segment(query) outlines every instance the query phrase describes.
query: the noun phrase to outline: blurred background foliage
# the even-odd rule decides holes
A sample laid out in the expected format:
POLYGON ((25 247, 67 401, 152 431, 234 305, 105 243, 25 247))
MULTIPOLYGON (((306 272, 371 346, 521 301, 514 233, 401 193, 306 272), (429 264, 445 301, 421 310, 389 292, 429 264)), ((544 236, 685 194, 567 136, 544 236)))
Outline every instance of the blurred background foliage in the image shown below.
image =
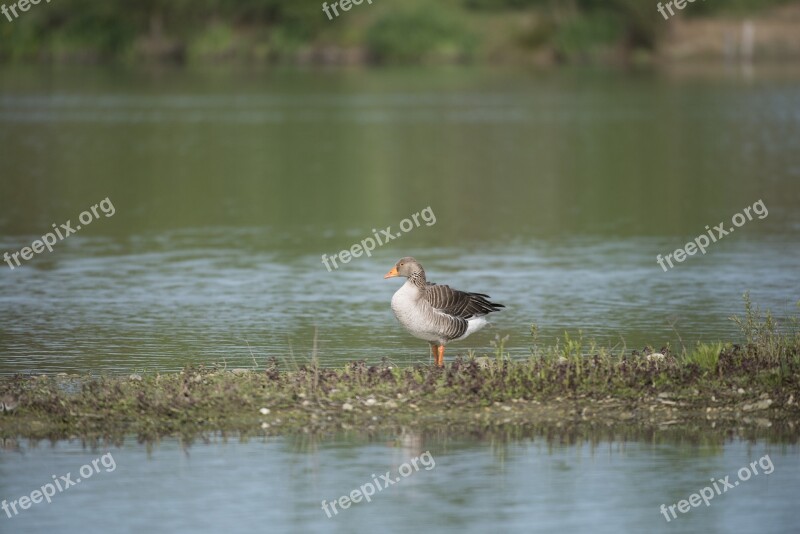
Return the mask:
MULTIPOLYGON (((656 10, 656 1, 630 0, 434 0, 373 0, 373 4, 354 5, 332 21, 323 13, 319 0, 137 0, 62 0, 34 5, 17 19, 0 18, 0 60, 6 62, 39 61, 210 61, 233 60, 282 62, 339 59, 378 62, 419 62, 487 60, 520 57, 537 50, 550 54, 555 61, 594 61, 654 50, 661 34, 670 28, 656 10), (341 50, 357 51, 342 57, 341 50)), ((728 0, 724 1, 694 2, 681 12, 681 17, 721 16, 759 11, 790 0, 728 0)))

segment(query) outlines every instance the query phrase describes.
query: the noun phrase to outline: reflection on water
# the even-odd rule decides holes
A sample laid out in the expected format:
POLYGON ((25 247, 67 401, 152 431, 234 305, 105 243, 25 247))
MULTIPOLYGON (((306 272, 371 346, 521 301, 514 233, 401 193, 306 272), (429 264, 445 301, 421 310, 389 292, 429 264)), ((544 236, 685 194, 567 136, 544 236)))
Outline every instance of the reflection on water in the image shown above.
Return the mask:
POLYGON ((18 449, 0 453, 0 494, 7 500, 27 495, 56 476, 73 472, 110 449, 117 466, 112 473, 102 472, 54 496, 51 504, 40 503, 1 523, 21 532, 120 531, 122 517, 127 531, 150 530, 155 525, 163 532, 231 531, 320 532, 407 531, 528 532, 790 532, 796 525, 796 500, 800 463, 796 445, 779 445, 761 440, 718 443, 654 439, 650 441, 565 440, 557 437, 490 441, 408 434, 368 441, 340 436, 322 443, 304 438, 253 439, 245 442, 217 437, 187 448, 171 438, 146 449, 130 440, 119 447, 90 449, 76 442, 20 443, 18 449), (701 506, 667 522, 659 511, 661 505, 676 503, 709 484, 710 478, 737 480, 737 471, 768 454, 775 469, 768 475, 762 472, 701 506), (334 500, 388 472, 394 477, 403 464, 429 450, 436 466, 429 470, 422 467, 377 493, 371 501, 354 504, 328 519, 320 504, 334 500))
POLYGON ((510 335, 509 349, 514 358, 528 355, 530 323, 539 324, 545 343, 569 328, 620 350, 645 345, 730 339, 733 333, 726 317, 741 310, 741 294, 750 289, 754 301, 782 316, 793 314, 798 288, 800 136, 800 86, 791 77, 752 83, 565 71, 543 75, 476 70, 311 73, 284 70, 252 76, 227 72, 217 76, 187 72, 89 71, 38 73, 17 69, 0 76, 0 252, 20 250, 57 223, 72 219, 99 198, 111 197, 117 211, 12 272, 0 263, 0 372, 172 370, 194 361, 247 367, 273 356, 289 365, 309 357, 316 333, 321 363, 334 366, 350 359, 428 361, 428 346, 401 331, 387 306, 397 283, 380 278, 399 257, 412 254, 424 264, 431 280, 489 294, 508 308, 493 318, 495 327, 449 349, 449 354, 486 351, 494 334, 510 335), (655 261, 761 198, 770 211, 766 219, 752 221, 707 251, 664 273, 655 261), (428 206, 437 214, 436 225, 418 228, 329 274, 319 261, 428 206))

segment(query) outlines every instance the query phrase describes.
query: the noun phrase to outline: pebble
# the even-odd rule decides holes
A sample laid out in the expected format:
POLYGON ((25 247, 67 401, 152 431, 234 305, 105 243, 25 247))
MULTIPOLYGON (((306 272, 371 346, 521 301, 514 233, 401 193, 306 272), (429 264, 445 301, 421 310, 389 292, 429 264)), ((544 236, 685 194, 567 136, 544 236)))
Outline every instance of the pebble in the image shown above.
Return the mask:
POLYGON ((270 413, 270 409, 266 408, 262 408, 258 411, 263 415, 267 415, 270 413))
POLYGON ((344 403, 342 406, 342 410, 347 411, 352 411, 353 409, 353 405, 349 403, 344 403))
POLYGON ((766 399, 750 404, 745 404, 742 408, 743 411, 750 411, 763 410, 769 408, 773 401, 770 399, 766 399))

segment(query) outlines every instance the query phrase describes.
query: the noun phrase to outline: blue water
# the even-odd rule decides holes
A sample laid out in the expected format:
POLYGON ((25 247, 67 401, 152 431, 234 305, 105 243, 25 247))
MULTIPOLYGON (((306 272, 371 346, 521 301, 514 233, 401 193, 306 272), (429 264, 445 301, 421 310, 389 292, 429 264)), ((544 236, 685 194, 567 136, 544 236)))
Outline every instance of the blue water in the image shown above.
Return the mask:
POLYGON ((111 472, 100 462, 98 472, 52 497, 52 503, 40 502, 10 518, 0 515, 0 530, 7 532, 373 532, 596 532, 600 533, 641 532, 689 533, 702 532, 756 532, 782 534, 796 530, 800 464, 797 446, 735 439, 722 443, 694 444, 689 441, 672 442, 656 437, 647 441, 593 441, 536 438, 507 441, 430 437, 410 433, 368 440, 344 436, 321 441, 310 438, 257 438, 244 442, 215 436, 188 446, 172 438, 144 448, 131 437, 120 447, 85 448, 79 441, 34 444, 24 440, 0 453, 0 496, 8 501, 28 494, 59 476, 71 473, 71 481, 79 477, 81 466, 109 453, 115 466, 111 472), (675 504, 710 484, 711 477, 735 483, 740 469, 760 460, 759 474, 681 515, 667 522, 659 506, 675 504), (328 516, 321 507, 376 479, 387 473, 398 482, 376 492, 369 503, 363 500, 328 516), (421 455, 415 471, 410 462, 421 455))

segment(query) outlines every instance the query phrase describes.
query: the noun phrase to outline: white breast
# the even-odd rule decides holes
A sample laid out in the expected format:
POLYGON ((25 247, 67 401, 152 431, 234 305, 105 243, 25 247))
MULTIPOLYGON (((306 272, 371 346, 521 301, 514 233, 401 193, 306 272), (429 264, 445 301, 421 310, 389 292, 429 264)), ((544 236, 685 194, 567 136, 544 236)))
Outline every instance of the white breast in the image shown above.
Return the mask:
POLYGON ((441 337, 434 332, 434 326, 431 322, 431 316, 432 308, 423 301, 421 291, 411 281, 407 281, 392 297, 391 306, 394 314, 400 323, 415 337, 432 342, 442 342, 441 337))

